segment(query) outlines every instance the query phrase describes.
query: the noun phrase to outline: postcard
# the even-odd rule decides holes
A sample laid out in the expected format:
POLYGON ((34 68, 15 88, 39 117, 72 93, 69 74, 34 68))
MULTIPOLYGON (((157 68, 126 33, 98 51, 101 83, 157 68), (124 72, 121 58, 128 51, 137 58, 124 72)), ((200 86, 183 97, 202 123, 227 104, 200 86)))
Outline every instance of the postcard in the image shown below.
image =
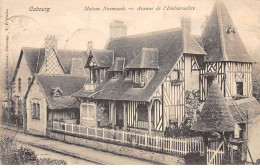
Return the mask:
POLYGON ((0 163, 4 165, 253 165, 260 164, 260 64, 260 0, 254 0, 122 0, 66 0, 2 0, 0 4, 0 35, 1 127, 0 133, 1 157, 0 163))

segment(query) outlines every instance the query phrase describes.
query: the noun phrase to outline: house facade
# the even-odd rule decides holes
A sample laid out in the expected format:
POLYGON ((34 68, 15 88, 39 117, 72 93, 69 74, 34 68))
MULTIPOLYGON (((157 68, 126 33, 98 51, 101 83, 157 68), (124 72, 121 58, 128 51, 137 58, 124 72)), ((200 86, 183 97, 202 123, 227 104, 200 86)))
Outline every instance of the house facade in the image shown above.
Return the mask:
POLYGON ((254 62, 249 57, 229 14, 223 2, 217 2, 214 7, 212 12, 206 23, 201 39, 195 37, 190 34, 191 26, 191 22, 187 19, 183 17, 180 29, 175 29, 138 35, 111 38, 105 49, 113 51, 114 55, 111 67, 106 72, 106 77, 95 90, 83 89, 73 95, 77 97, 81 100, 81 116, 88 115, 91 108, 91 122, 88 117, 83 117, 80 123, 86 126, 97 126, 114 128, 118 125, 118 128, 151 134, 164 131, 166 127, 173 125, 178 127, 184 121, 187 116, 186 109, 187 111, 186 92, 196 92, 202 105, 207 96, 208 89, 211 85, 215 75, 222 92, 226 100, 248 99, 252 99, 252 66, 254 62))
POLYGON ((107 71, 105 80, 92 92, 83 89, 74 95, 82 100, 81 115, 88 115, 89 109, 93 109, 90 116, 95 116, 89 121, 84 117, 86 121, 82 120, 81 124, 89 126, 106 126, 114 128, 118 126, 119 128, 130 129, 137 131, 146 131, 150 134, 157 131, 164 131, 167 125, 176 123, 180 124, 183 120, 185 116, 185 91, 199 90, 198 77, 201 66, 198 62, 202 60, 206 54, 199 44, 190 33, 190 24, 183 22, 183 27, 179 29, 173 29, 164 31, 132 36, 111 39, 107 46, 106 50, 112 50, 114 54, 113 63, 107 71), (192 83, 188 82, 191 78, 192 83))
MULTIPOLYGON (((13 108, 14 114, 22 116, 26 119, 26 113, 25 101, 24 97, 28 89, 35 74, 43 74, 48 75, 53 74, 62 75, 69 74, 75 76, 82 76, 86 77, 87 71, 84 67, 84 65, 88 57, 87 50, 83 51, 65 50, 57 49, 57 39, 53 36, 47 36, 45 39, 44 48, 38 48, 22 47, 15 71, 12 81, 12 91, 13 108)), ((24 120, 23 126, 26 127, 27 120, 24 120)))
POLYGON ((78 100, 74 97, 71 97, 72 94, 80 90, 84 85, 86 81, 86 77, 82 77, 67 75, 59 75, 36 75, 33 79, 31 84, 25 96, 26 103, 27 121, 27 131, 33 134, 40 135, 46 135, 47 128, 51 129, 53 125, 53 121, 65 122, 68 123, 79 124, 80 116, 80 108, 78 100))

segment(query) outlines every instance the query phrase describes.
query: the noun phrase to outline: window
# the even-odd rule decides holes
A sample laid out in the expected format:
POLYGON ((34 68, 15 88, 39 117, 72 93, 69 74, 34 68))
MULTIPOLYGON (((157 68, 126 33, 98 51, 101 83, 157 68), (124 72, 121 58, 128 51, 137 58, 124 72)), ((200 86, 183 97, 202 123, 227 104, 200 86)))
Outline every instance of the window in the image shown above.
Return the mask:
POLYGON ((137 69, 135 72, 135 81, 133 82, 138 83, 139 83, 140 78, 139 77, 139 71, 137 69))
POLYGON ((94 103, 90 103, 92 104, 83 104, 81 110, 82 110, 81 113, 82 119, 93 120, 95 119, 96 107, 94 103))
POLYGON ((143 104, 139 104, 137 107, 138 119, 138 121, 146 121, 147 123, 148 119, 148 111, 147 106, 143 104))
POLYGON ((127 71, 127 77, 132 78, 133 74, 131 70, 127 71))
POLYGON ((29 77, 28 80, 28 89, 31 83, 31 77, 29 77))
POLYGON ((31 103, 31 107, 32 119, 40 119, 40 104, 38 103, 31 103))
POLYGON ((237 94, 238 95, 243 95, 243 82, 236 82, 237 94))
POLYGON ((21 87, 21 78, 18 78, 18 90, 20 93, 22 88, 21 87))
POLYGON ((141 88, 145 86, 145 70, 136 70, 133 72, 135 72, 134 76, 133 80, 134 78, 135 86, 133 87, 140 87, 138 88, 142 87, 141 88))
POLYGON ((141 70, 140 73, 140 83, 144 84, 145 83, 144 70, 141 70))

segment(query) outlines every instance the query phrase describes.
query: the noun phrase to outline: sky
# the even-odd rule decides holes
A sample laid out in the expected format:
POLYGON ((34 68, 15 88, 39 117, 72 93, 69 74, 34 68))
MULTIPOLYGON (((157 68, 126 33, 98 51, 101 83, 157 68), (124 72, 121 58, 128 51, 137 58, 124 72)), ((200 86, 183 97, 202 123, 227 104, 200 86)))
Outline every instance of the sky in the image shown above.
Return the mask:
MULTIPOLYGON (((180 27, 180 18, 183 16, 190 17, 192 26, 191 33, 197 36, 201 34, 201 25, 205 20, 206 16, 210 14, 216 0, 127 0, 62 0, 28 0, 24 1, 18 0, 0 0, 1 18, 1 67, 4 67, 6 51, 4 51, 6 47, 6 36, 8 33, 8 44, 9 64, 15 66, 22 47, 44 47, 44 38, 48 35, 54 35, 58 40, 58 48, 65 49, 87 50, 87 41, 93 41, 95 48, 104 48, 109 38, 109 24, 114 20, 122 20, 127 26, 127 34, 130 35, 150 32, 180 27), (141 11, 135 10, 140 7, 150 7, 157 8, 159 5, 162 9, 165 6, 188 6, 195 7, 195 10, 185 11, 164 11, 166 10, 141 11), (102 11, 105 6, 108 7, 116 7, 135 8, 131 11, 102 11), (30 11, 30 7, 49 8, 49 12, 43 11, 30 11), (101 8, 101 11, 89 11, 84 11, 85 7, 101 8), (6 32, 6 19, 8 13, 8 29, 6 32)), ((260 0, 226 0, 225 3, 228 10, 240 35, 248 50, 255 58, 259 58, 260 42, 260 0)))

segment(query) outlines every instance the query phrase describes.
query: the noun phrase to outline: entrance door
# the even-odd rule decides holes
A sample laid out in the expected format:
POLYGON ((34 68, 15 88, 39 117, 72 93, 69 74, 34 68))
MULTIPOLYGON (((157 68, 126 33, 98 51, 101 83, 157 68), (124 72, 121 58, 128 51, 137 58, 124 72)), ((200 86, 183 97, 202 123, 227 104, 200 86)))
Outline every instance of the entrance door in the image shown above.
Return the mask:
POLYGON ((117 103, 116 101, 116 125, 119 126, 120 130, 124 125, 123 120, 124 122, 123 117, 123 102, 118 101, 117 103))
POLYGON ((237 91, 237 95, 243 95, 243 82, 236 82, 237 91))

